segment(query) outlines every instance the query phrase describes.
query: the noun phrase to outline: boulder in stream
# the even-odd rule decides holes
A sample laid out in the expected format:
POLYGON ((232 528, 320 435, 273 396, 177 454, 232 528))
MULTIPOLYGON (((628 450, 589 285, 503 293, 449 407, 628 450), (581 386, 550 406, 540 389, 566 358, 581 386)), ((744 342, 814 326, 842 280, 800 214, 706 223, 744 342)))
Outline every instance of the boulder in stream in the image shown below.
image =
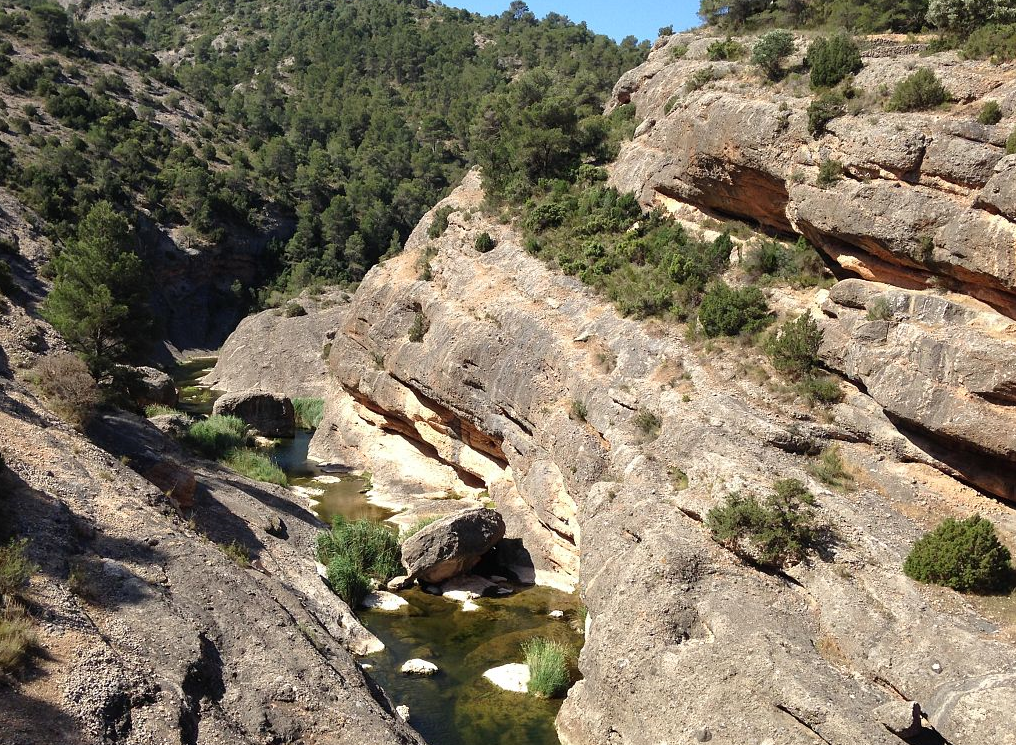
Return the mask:
POLYGON ((405 541, 402 546, 402 561, 410 578, 418 580, 422 583, 439 583, 468 571, 479 562, 481 557, 505 535, 505 522, 498 512, 483 507, 458 512, 428 525, 405 541))
POLYGON ((295 436, 295 411, 290 399, 279 394, 256 390, 225 394, 214 403, 213 414, 237 417, 266 437, 279 438, 286 438, 295 436))
POLYGON ((521 693, 527 693, 530 676, 530 671, 528 665, 521 663, 511 663, 485 671, 483 677, 496 686, 504 690, 521 693))
POLYGON ((400 670, 404 674, 409 675, 430 676, 438 673, 438 668, 435 664, 422 659, 410 659, 402 665, 400 670))
POLYGON ((155 368, 143 366, 139 367, 119 366, 126 373, 128 392, 132 399, 141 407, 156 405, 171 407, 177 406, 179 398, 178 391, 171 376, 164 372, 155 368))

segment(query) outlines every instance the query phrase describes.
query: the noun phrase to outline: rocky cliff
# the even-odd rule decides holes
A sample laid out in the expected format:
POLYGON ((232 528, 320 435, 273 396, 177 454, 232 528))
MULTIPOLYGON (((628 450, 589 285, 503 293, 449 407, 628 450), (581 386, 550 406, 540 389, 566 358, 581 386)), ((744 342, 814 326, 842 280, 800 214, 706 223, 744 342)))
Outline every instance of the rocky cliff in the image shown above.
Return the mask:
MULTIPOLYGON (((926 715, 925 732, 910 742, 1014 743, 1009 702, 1016 691, 1016 630, 1011 599, 970 597, 914 583, 900 572, 913 540, 947 516, 986 515, 1011 547, 1016 536, 1016 510, 989 495, 1012 498, 1013 243, 1002 129, 970 124, 970 112, 984 97, 997 98, 1013 113, 1014 71, 882 43, 869 53, 857 85, 874 88, 921 64, 934 64, 960 103, 934 115, 844 116, 817 142, 806 133, 806 94, 792 81, 766 88, 743 65, 705 62, 706 37, 664 39, 646 65, 624 77, 614 93, 618 103, 634 102, 644 122, 612 170, 613 183, 637 193, 647 207, 660 204, 689 225, 735 216, 779 235, 801 233, 825 252, 842 281, 829 291, 769 289, 770 301, 788 315, 810 312, 824 329, 823 362, 842 375, 843 402, 817 411, 779 385, 761 352, 739 342, 701 344, 671 324, 626 320, 592 291, 528 255, 513 227, 482 217, 480 181, 474 172, 442 205, 453 209, 443 236, 427 237, 434 211, 421 222, 402 254, 373 269, 335 322, 325 418, 311 445, 314 455, 372 472, 373 499, 408 508, 410 516, 481 503, 496 506, 508 524, 500 559, 521 575, 548 582, 576 582, 590 616, 580 664, 584 679, 570 691, 557 723, 564 744, 693 742, 750 743, 899 743, 900 723, 918 702, 926 715), (766 495, 780 478, 799 478, 816 496, 827 539, 817 556, 784 572, 762 572, 712 542, 702 517, 733 490, 766 495), (835 446, 850 476, 833 486, 818 478, 817 453, 835 446), (848 177, 826 190, 812 185, 821 161, 841 159, 848 177), (685 82, 711 63, 722 79, 686 94, 685 82), (488 254, 474 251, 475 238, 486 231, 497 243, 488 254)), ((252 361, 237 353, 219 374, 222 381, 252 361)), ((264 314, 267 335, 283 322, 264 314)))
MULTIPOLYGON (((625 320, 575 280, 553 272, 523 251, 518 233, 472 214, 482 197, 475 173, 449 199, 450 227, 440 239, 428 240, 426 218, 402 254, 371 271, 340 320, 330 358, 333 379, 324 423, 313 441, 314 453, 370 469, 379 496, 419 506, 420 497, 472 496, 495 503, 508 522, 508 564, 577 577, 591 620, 581 663, 584 678, 570 693, 557 723, 565 744, 666 742, 899 743, 886 727, 886 706, 917 700, 934 728, 951 743, 1014 742, 1005 701, 1016 689, 1013 618, 992 606, 912 583, 899 570, 911 542, 945 515, 986 514, 1012 543, 1016 513, 945 475, 956 471, 896 426, 907 413, 879 406, 862 384, 878 362, 849 373, 862 387, 843 384, 847 397, 824 418, 778 396, 745 372, 753 353, 737 346, 708 353, 671 326, 625 320), (765 491, 783 477, 799 477, 818 496, 822 518, 830 527, 830 544, 815 559, 783 573, 767 574, 745 565, 710 540, 701 517, 731 490, 765 491), (854 480, 849 488, 833 489, 813 477, 815 452, 837 442, 854 480), (497 249, 482 256, 471 247, 482 230, 496 237, 497 249), (642 411, 659 418, 659 431, 637 425, 642 411), (573 416, 578 401, 586 416, 573 416)), ((828 320, 867 344, 853 315, 869 293, 888 292, 900 341, 931 320, 962 324, 979 344, 993 335, 1004 348, 1005 319, 986 308, 960 311, 934 293, 905 293, 862 282, 846 282, 827 295, 828 320)), ((943 384, 1005 392, 1005 369, 964 376, 903 359, 898 364, 941 376, 943 384)), ((850 351, 830 337, 828 359, 850 351)), ((825 292, 806 301, 817 316, 825 292)), ((985 365, 1006 359, 988 350, 985 365)))
MULTIPOLYGON (((916 289, 938 284, 982 300, 1011 317, 1016 315, 1016 226, 1011 182, 1016 156, 1006 156, 1005 143, 1013 124, 981 125, 975 119, 982 103, 996 100, 1008 118, 1016 111, 1016 65, 960 60, 955 52, 926 55, 888 40, 862 51, 864 66, 854 82, 858 95, 846 114, 829 122, 827 133, 815 138, 809 134, 807 109, 813 97, 806 80, 793 74, 780 84, 763 84, 756 69, 746 62, 709 62, 706 49, 716 39, 703 34, 676 35, 658 44, 646 63, 623 76, 614 90, 614 103, 633 103, 644 122, 636 139, 623 147, 612 178, 620 189, 636 192, 645 205, 691 206, 722 217, 741 219, 773 231, 802 234, 837 263, 842 273, 916 289), (924 113, 885 113, 881 108, 884 92, 922 66, 934 69, 955 101, 948 109, 924 113), (816 183, 821 163, 839 161, 845 178, 824 188, 816 183), (675 51, 687 48, 685 55, 675 59, 675 51)), ((808 40, 798 39, 798 61, 808 40)))

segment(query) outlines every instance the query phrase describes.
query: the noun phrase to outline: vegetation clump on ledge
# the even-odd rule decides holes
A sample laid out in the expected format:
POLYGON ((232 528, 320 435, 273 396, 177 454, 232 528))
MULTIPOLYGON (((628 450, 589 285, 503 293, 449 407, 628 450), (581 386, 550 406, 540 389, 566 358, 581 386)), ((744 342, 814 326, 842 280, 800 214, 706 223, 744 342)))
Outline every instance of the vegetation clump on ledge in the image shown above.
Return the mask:
POLYGON ((773 492, 762 501, 752 494, 733 493, 727 496, 724 503, 711 509, 707 514, 706 523, 715 541, 740 556, 765 567, 776 569, 799 562, 818 544, 820 533, 814 510, 815 498, 800 481, 792 478, 775 482, 773 492))
POLYGON ((964 520, 946 519, 933 531, 925 535, 916 542, 906 559, 903 568, 906 575, 920 582, 939 585, 963 592, 987 593, 1008 590, 1013 585, 1013 570, 1010 551, 998 539, 993 522, 975 515, 964 520))

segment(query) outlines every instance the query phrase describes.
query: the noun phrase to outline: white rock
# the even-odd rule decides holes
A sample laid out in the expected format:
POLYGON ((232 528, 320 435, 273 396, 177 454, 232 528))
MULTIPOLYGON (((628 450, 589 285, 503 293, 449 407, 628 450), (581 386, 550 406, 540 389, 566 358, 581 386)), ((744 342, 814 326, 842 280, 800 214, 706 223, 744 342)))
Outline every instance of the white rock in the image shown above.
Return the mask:
POLYGON ((362 607, 382 611, 398 611, 410 604, 407 601, 399 596, 389 592, 381 590, 375 590, 367 595, 361 603, 362 607))
POLYGON ((408 722, 410 718, 410 709, 408 705, 400 705, 396 707, 396 713, 404 722, 408 722))
POLYGON ((564 617, 564 612, 560 610, 552 610, 548 615, 552 618, 556 619, 560 619, 564 617))
POLYGON ((476 599, 494 591, 497 585, 477 575, 463 575, 449 579, 441 584, 441 594, 445 597, 460 602, 469 599, 476 599))
POLYGON ((342 479, 340 477, 327 475, 317 475, 312 480, 320 483, 327 484, 337 484, 342 482, 342 479))
POLYGON ((371 670, 374 666, 372 664, 368 663, 359 663, 359 666, 362 670, 367 671, 371 670))
POLYGON ((400 669, 403 674, 427 676, 433 675, 438 672, 438 667, 433 663, 420 659, 411 659, 404 663, 400 669))
POLYGON ((467 600, 462 603, 461 610, 465 612, 471 612, 480 610, 481 606, 472 600, 467 600))
POLYGON ((496 686, 508 691, 523 693, 527 693, 530 674, 528 665, 521 663, 512 663, 485 671, 483 676, 496 686))

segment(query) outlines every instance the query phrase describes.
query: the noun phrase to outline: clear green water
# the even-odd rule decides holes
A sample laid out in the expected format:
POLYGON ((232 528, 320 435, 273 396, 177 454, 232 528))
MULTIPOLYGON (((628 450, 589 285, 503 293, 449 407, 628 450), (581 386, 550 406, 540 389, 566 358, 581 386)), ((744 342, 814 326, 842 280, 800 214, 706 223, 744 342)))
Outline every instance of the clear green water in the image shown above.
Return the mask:
MULTIPOLYGON (((386 691, 395 704, 410 706, 410 722, 431 745, 559 745, 553 722, 562 702, 499 690, 482 677, 487 669, 523 660, 519 645, 537 635, 559 640, 578 653, 582 639, 569 624, 579 611, 577 597, 548 588, 516 586, 514 594, 501 598, 483 598, 476 601, 482 609, 465 613, 459 604, 414 588, 401 594, 411 605, 399 612, 360 610, 361 622, 387 646, 384 651, 361 660, 371 667, 367 673, 386 691), (403 676, 399 671, 402 664, 411 658, 423 658, 436 664, 440 671, 432 677, 403 676), (553 619, 548 614, 555 609, 566 612, 566 619, 553 619)), ((337 514, 350 519, 384 520, 394 513, 366 502, 366 481, 350 474, 330 473, 307 460, 311 432, 299 431, 292 440, 281 440, 269 453, 287 474, 291 485, 311 490, 308 495, 318 503, 315 510, 326 524, 337 514)), ((212 357, 181 363, 174 375, 180 390, 180 408, 196 416, 207 416, 220 392, 199 385, 198 381, 215 365, 212 357)))

